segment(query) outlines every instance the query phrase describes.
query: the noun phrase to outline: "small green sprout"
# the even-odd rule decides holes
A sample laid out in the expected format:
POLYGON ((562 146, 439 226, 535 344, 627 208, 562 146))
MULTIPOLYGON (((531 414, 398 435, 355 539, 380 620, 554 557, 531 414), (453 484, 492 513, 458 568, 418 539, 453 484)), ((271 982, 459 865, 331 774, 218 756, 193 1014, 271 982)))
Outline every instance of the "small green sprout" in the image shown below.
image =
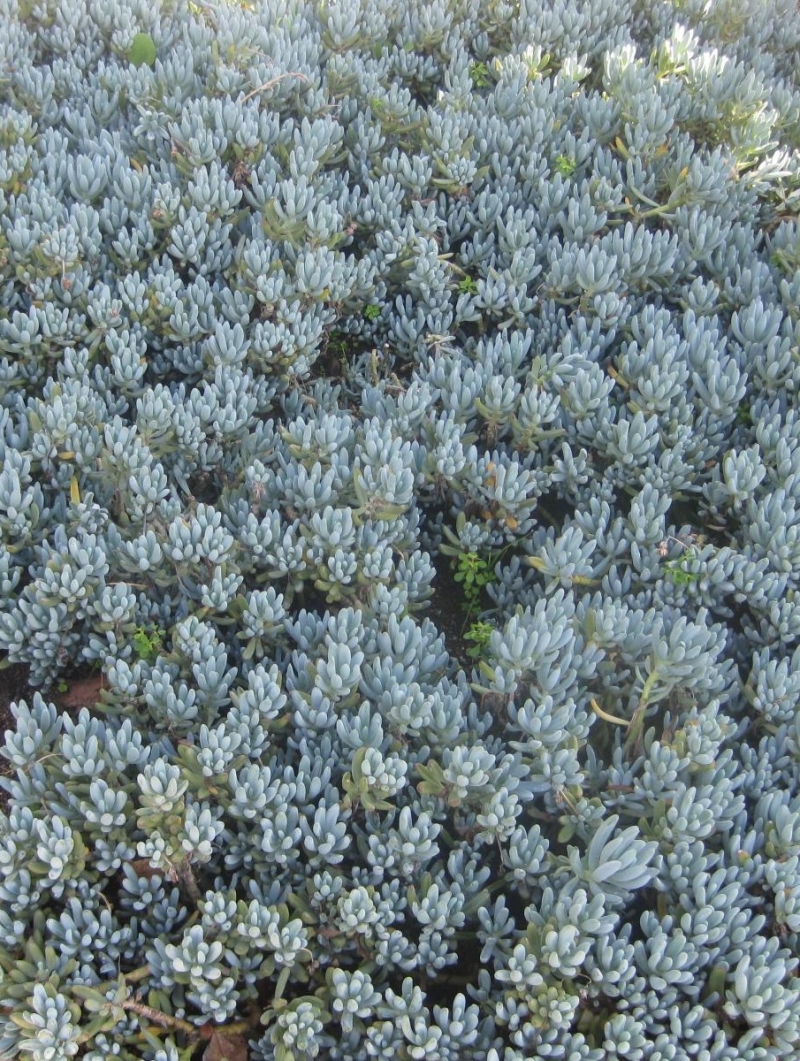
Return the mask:
POLYGON ((752 425, 752 414, 750 406, 748 403, 742 403, 737 407, 736 416, 736 422, 741 425, 746 426, 752 425))
POLYGON ((468 551, 462 551, 456 557, 456 569, 453 577, 455 581, 463 585, 464 596, 469 612, 473 611, 479 603, 482 592, 493 580, 494 576, 489 561, 476 552, 468 551))
POLYGON ((475 62, 470 65, 469 72, 475 88, 487 88, 490 84, 490 80, 488 68, 486 64, 482 62, 475 62))
POLYGON ((490 623, 484 622, 479 620, 472 623, 463 636, 465 641, 472 642, 472 646, 467 649, 467 654, 471 659, 476 660, 481 658, 493 632, 494 628, 490 623))
MULTIPOLYGON (((694 582, 700 577, 698 572, 688 569, 687 565, 698 555, 695 547, 682 541, 669 537, 683 548, 682 554, 678 557, 667 561, 664 565, 664 571, 671 576, 674 585, 685 586, 694 582)), ((668 541, 663 541, 659 548, 660 555, 665 558, 668 548, 668 541)))
POLYGON ((147 663, 154 662, 163 646, 164 631, 156 627, 148 631, 142 626, 138 626, 134 632, 132 640, 140 659, 147 663))

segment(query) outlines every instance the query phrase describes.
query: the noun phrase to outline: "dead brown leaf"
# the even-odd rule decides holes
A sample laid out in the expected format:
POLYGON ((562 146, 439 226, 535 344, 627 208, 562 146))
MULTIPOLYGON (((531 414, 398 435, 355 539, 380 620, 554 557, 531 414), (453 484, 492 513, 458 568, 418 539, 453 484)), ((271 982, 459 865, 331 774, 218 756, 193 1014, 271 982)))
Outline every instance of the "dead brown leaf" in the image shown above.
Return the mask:
POLYGON ((227 1035, 223 1029, 213 1029, 201 1061, 249 1061, 249 1052, 246 1040, 239 1034, 227 1035))
POLYGON ((133 868, 138 877, 149 879, 157 876, 163 879, 167 873, 166 869, 153 866, 147 858, 139 858, 130 861, 128 864, 133 868))

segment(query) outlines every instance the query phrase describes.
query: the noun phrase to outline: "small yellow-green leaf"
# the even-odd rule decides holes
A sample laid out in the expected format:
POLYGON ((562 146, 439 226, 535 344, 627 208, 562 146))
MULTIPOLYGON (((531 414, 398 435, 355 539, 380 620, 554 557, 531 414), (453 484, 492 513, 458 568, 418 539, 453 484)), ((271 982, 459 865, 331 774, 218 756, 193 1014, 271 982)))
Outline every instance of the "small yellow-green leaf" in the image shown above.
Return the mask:
POLYGON ((137 66, 146 65, 152 67, 156 59, 157 52, 154 40, 149 34, 143 33, 138 33, 134 38, 130 48, 128 56, 131 63, 137 66))
POLYGON ((417 763, 416 768, 417 772, 424 780, 442 785, 444 784, 444 773, 442 768, 438 762, 432 760, 425 764, 417 763))
POLYGON ((620 718, 609 713, 603 710, 594 698, 590 698, 590 705, 597 716, 604 720, 613 724, 628 727, 631 720, 620 718))
POLYGON ((406 510, 406 506, 398 504, 393 504, 387 503, 379 507, 374 510, 374 518, 378 520, 387 521, 393 521, 403 514, 406 510))
POLYGON ((436 796, 440 794, 443 788, 443 785, 432 782, 421 782, 416 786, 418 792, 423 795, 427 795, 436 796))
POLYGON ((352 764, 352 778, 358 785, 361 781, 363 776, 362 771, 362 766, 368 750, 367 746, 363 746, 356 751, 353 757, 352 764))

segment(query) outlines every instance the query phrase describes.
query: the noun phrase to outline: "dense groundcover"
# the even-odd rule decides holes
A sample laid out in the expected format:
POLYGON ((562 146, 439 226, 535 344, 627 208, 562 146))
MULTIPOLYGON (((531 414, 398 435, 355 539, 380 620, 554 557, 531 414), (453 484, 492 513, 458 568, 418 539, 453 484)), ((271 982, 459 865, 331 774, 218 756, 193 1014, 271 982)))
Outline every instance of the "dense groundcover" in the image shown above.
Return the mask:
POLYGON ((1 748, 9 773, 0 825, 0 1057, 24 1059, 518 1061, 522 1058, 783 1061, 800 1053, 800 23, 795 0, 528 0, 426 0, 154 4, 149 0, 0 0, 0 650, 6 663, 26 666, 31 687, 1 748), (98 677, 84 708, 59 709, 57 691, 76 674, 98 677))

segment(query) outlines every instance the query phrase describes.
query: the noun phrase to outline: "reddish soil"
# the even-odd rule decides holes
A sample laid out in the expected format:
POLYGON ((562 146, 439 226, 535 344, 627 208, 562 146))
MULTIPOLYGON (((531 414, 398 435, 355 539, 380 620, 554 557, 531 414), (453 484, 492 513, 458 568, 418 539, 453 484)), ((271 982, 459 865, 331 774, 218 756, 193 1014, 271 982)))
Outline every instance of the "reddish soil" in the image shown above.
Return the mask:
MULTIPOLYGON (((27 682, 28 670, 26 666, 17 664, 0 671, 0 745, 4 744, 5 731, 15 728, 15 721, 11 713, 10 707, 11 703, 24 699, 30 701, 33 691, 27 682)), ((13 775, 13 769, 7 759, 0 755, 0 775, 13 775)), ((0 788, 0 806, 5 805, 5 791, 0 788)))
MULTIPOLYGON (((70 676, 65 676, 58 687, 54 685, 44 695, 48 702, 52 702, 75 719, 80 709, 85 706, 91 710, 100 697, 102 675, 89 669, 70 676)), ((37 690, 28 684, 28 667, 20 664, 0 670, 0 747, 4 742, 5 732, 15 728, 15 720, 11 712, 11 704, 23 700, 30 703, 37 690)), ((0 777, 13 775, 14 769, 5 757, 0 756, 0 777)), ((6 806, 7 800, 5 790, 0 787, 0 809, 6 806)))

